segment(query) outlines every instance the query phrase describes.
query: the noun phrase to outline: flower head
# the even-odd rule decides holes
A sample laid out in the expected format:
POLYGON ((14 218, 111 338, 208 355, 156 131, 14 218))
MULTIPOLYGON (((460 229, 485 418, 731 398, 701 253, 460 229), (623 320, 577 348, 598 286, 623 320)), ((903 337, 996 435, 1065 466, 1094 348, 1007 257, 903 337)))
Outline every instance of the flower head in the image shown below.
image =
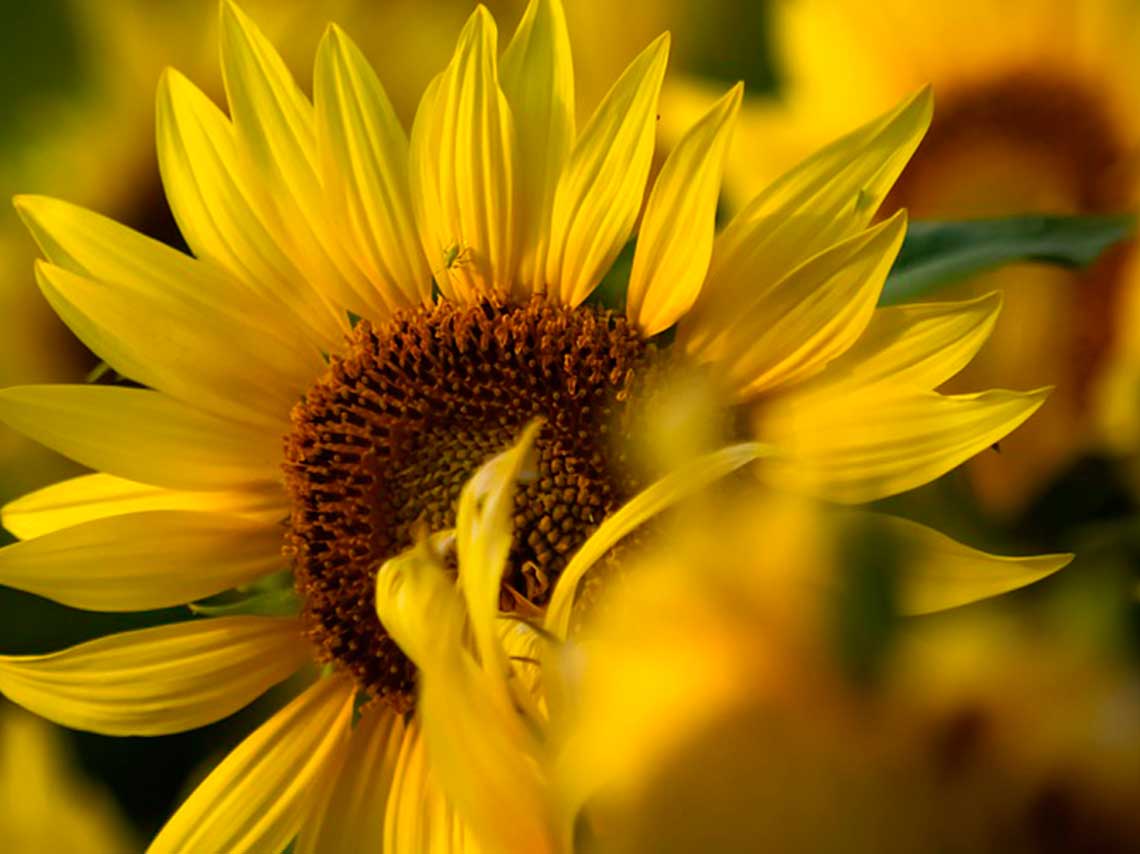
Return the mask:
MULTIPOLYGON (((431 532, 458 526, 458 560, 485 568, 462 587, 468 608, 543 619, 565 635, 578 580, 630 530, 684 494, 762 456, 759 475, 794 488, 852 502, 899 492, 935 477, 1005 435, 1041 404, 1043 392, 943 397, 932 390, 969 359, 992 323, 996 300, 876 311, 876 298, 906 229, 903 215, 871 225, 875 209, 924 132, 932 107, 926 91, 817 154, 770 187, 717 237, 714 218, 722 161, 741 99, 740 86, 725 94, 675 147, 647 195, 624 313, 587 300, 634 230, 649 178, 667 35, 636 57, 582 129, 576 127, 568 33, 558 0, 533 0, 501 57, 492 16, 480 6, 462 30, 452 60, 425 91, 409 140, 368 62, 343 32, 331 26, 318 49, 311 102, 255 25, 228 0, 221 7, 221 51, 229 116, 175 71, 164 74, 158 91, 158 156, 167 195, 192 257, 61 201, 24 197, 16 204, 46 256, 36 269, 43 294, 68 325, 130 385, 18 387, 0 392, 0 418, 97 471, 33 494, 4 508, 4 524, 24 541, 0 552, 0 582, 90 610, 142 610, 188 603, 205 618, 110 637, 47 656, 0 658, 0 691, 66 725, 113 734, 160 734, 199 726, 229 714, 315 659, 326 671, 224 760, 172 818, 151 850, 272 850, 299 833, 298 851, 373 844, 419 851, 427 836, 455 827, 452 802, 435 792, 413 709, 421 669, 456 653, 455 596, 430 574, 420 610, 376 608, 378 567, 413 548, 412 560, 429 563, 431 532), (713 381, 734 425, 718 450, 665 474, 627 465, 628 429, 674 366, 695 368, 713 381), (534 475, 511 493, 487 492, 485 463, 518 471, 517 435, 525 433, 534 475), (677 325, 675 345, 654 337, 677 325)), ((499 656, 490 617, 473 625, 479 667, 492 667, 499 656)))

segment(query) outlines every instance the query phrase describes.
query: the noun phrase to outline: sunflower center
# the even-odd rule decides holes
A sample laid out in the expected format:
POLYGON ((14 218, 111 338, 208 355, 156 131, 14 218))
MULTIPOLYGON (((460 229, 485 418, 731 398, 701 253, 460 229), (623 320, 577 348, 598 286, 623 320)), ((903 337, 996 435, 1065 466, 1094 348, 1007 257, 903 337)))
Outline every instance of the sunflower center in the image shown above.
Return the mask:
POLYGON ((292 558, 308 632, 325 660, 339 662, 351 671, 362 689, 402 710, 410 706, 416 671, 379 623, 374 606, 374 575, 382 562, 410 545, 417 530, 451 527, 461 487, 483 462, 512 445, 528 421, 544 419, 536 444, 538 476, 517 488, 514 537, 503 592, 504 609, 542 608, 570 555, 599 523, 640 487, 610 437, 624 430, 632 388, 654 361, 654 352, 621 315, 591 308, 568 309, 536 300, 524 306, 440 304, 402 313, 378 327, 362 321, 351 334, 347 355, 335 361, 292 412, 293 430, 286 440, 286 476, 293 503, 287 550, 292 558))

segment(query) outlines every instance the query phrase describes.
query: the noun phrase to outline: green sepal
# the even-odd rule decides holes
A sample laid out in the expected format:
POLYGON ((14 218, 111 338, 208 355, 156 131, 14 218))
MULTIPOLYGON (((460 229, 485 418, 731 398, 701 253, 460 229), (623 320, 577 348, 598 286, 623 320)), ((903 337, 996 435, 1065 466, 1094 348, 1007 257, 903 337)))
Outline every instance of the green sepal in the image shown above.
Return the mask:
POLYGON ((197 615, 211 617, 242 615, 271 616, 295 616, 300 612, 301 602, 294 591, 291 571, 283 571, 242 588, 227 591, 199 602, 192 603, 188 606, 197 615))

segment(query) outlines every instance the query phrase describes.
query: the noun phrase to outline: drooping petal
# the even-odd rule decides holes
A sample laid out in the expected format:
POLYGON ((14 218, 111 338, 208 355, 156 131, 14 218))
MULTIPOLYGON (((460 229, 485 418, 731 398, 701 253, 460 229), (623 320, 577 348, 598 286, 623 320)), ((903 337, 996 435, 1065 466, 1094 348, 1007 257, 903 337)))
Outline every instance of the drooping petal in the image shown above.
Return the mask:
POLYGON ((685 134, 668 157, 651 192, 638 238, 629 284, 626 313, 648 337, 671 326, 690 308, 697 298, 711 259, 715 227, 715 217, 725 157, 743 95, 743 84, 738 84, 716 103, 706 115, 685 134))
POLYGON ((275 442, 259 430, 197 411, 158 392, 124 387, 61 384, 37 386, 18 386, 0 390, 0 421, 86 466, 132 480, 177 489, 224 489, 279 480, 280 455, 275 442))
POLYGON ((942 384, 968 364, 989 336, 1001 307, 1001 294, 994 292, 975 299, 956 302, 917 303, 876 309, 866 329, 855 345, 828 366, 813 385, 812 390, 819 394, 835 394, 851 388, 894 385, 929 391, 942 384))
POLYGON ((330 26, 318 49, 314 77, 317 143, 322 177, 329 208, 384 304, 391 309, 414 306, 431 297, 431 271, 421 249, 412 211, 408 181, 408 139, 377 76, 357 46, 337 26, 330 26))
POLYGON ((447 297, 471 302, 491 293, 509 296, 518 260, 515 141, 511 110, 499 86, 496 53, 497 30, 489 12, 480 5, 472 15, 460 35, 454 56, 445 71, 429 86, 420 105, 413 127, 409 165, 413 199, 422 244, 440 287, 447 297))
POLYGON ((334 308, 283 252, 275 224, 265 218, 264 207, 253 203, 259 192, 265 192, 250 175, 240 153, 232 123, 212 101, 180 73, 167 68, 160 81, 156 107, 158 160, 166 195, 180 231, 195 255, 224 269, 252 291, 260 294, 270 303, 281 306, 301 328, 308 328, 312 337, 326 349, 339 344, 341 325, 334 308))
POLYGON ((696 304, 682 325, 682 333, 693 348, 697 348, 778 284, 787 274, 813 256, 865 229, 929 126, 933 102, 928 88, 908 99, 896 109, 818 152, 774 183, 740 212, 716 239, 707 277, 696 304))
POLYGON ((0 583, 46 597, 73 607, 102 611, 133 611, 173 606, 215 594, 282 568, 282 532, 277 524, 265 524, 226 514, 168 510, 155 510, 94 520, 0 548, 0 583))
POLYGON ((190 491, 165 489, 103 473, 96 473, 77 477, 54 484, 23 496, 0 508, 0 523, 16 538, 26 540, 86 522, 124 514, 160 510, 198 511, 232 514, 267 524, 287 518, 289 511, 288 499, 280 487, 226 491, 190 491))
POLYGON ((346 677, 333 677, 318 681, 247 738, 199 785, 160 832, 148 850, 149 854, 180 854, 191 851, 225 852, 235 854, 281 851, 302 825, 315 779, 348 736, 352 720, 353 692, 346 677))
POLYGON ((669 37, 666 32, 640 54, 616 82, 581 133, 563 171, 554 196, 551 224, 550 253, 546 262, 544 289, 557 301, 572 308, 582 302, 597 285, 630 236, 640 209, 653 155, 658 98, 668 59, 669 37))
POLYGON ((575 137, 574 82, 569 35, 562 0, 531 0, 515 33, 502 58, 502 86, 515 121, 518 156, 518 193, 521 252, 515 297, 524 299, 541 279, 550 245, 550 223, 555 190, 575 137))
POLYGON ((688 352, 700 361, 715 364, 728 388, 743 401, 769 390, 799 382, 823 370, 827 364, 852 346, 863 332, 871 318, 881 289, 905 236, 906 217, 903 211, 886 221, 819 254, 796 269, 760 299, 741 309, 733 321, 728 322, 715 339, 709 340, 699 349, 687 345, 688 352))
POLYGON ((296 854, 353 854, 364 851, 380 852, 384 850, 385 817, 399 754, 405 740, 406 727, 403 718, 384 707, 364 711, 342 750, 344 756, 339 764, 328 763, 319 785, 323 790, 320 802, 306 819, 297 841, 296 854))
POLYGON ((757 411, 756 434, 779 450, 765 465, 767 476, 785 486, 844 503, 860 503, 896 494, 929 482, 989 447, 1016 428, 1044 403, 1048 389, 1022 393, 998 390, 953 396, 901 388, 884 392, 873 388, 844 395, 791 395, 757 411))
POLYGON ((1016 557, 992 555, 966 546, 937 531, 906 519, 874 514, 874 524, 882 527, 891 538, 902 561, 899 579, 899 609, 906 614, 923 614, 947 609, 992 597, 1033 583, 1065 567, 1074 558, 1070 553, 1016 557))
POLYGON ((332 227, 321 183, 312 106, 296 84, 283 60, 254 23, 230 0, 222 0, 220 34, 223 77, 238 142, 249 169, 264 189, 255 199, 265 220, 273 222, 280 246, 298 268, 336 304, 362 314, 377 304, 375 291, 347 251, 336 228, 332 227))
POLYGON ((694 460, 665 476, 644 490, 604 521, 576 553, 563 571, 553 592, 544 623, 546 630, 560 638, 565 638, 568 631, 575 596, 580 579, 600 558, 630 532, 646 521, 681 500, 768 453, 768 449, 756 443, 746 443, 725 448, 694 460))
POLYGON ((211 723, 232 714, 296 671, 312 653, 298 622, 292 619, 239 616, 185 622, 117 634, 46 655, 0 656, 0 693, 36 713, 66 727, 116 736, 160 735, 184 731, 211 723))
POLYGON ((462 489, 457 509, 456 532, 460 588, 465 598, 468 616, 482 665, 496 685, 504 691, 507 666, 498 637, 497 622, 502 579, 512 542, 515 486, 529 457, 542 423, 536 422, 528 426, 512 448, 483 465, 462 489))
POLYGON ((487 849, 512 854, 539 854, 564 850, 558 843, 569 836, 569 827, 562 828, 551 800, 552 793, 541 767, 539 742, 510 702, 503 699, 492 682, 476 666, 464 650, 454 650, 448 666, 421 673, 420 715, 428 756, 439 785, 487 849))
POLYGON ((314 348, 311 358, 283 346, 279 340, 261 334, 245 321, 219 312, 219 307, 187 299, 170 289, 139 281, 138 285, 106 284, 47 263, 36 262, 36 279, 47 301, 78 338, 119 373, 195 407, 262 427, 268 435, 280 435, 288 429, 288 412, 299 395, 323 369, 319 353, 314 348))

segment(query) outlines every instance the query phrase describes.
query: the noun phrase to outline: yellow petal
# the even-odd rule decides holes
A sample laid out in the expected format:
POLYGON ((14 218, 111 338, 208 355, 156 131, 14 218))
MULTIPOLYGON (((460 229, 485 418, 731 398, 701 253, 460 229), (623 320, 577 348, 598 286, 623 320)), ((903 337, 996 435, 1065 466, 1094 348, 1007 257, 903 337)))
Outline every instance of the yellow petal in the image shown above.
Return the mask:
POLYGON ((15 537, 26 540, 86 522, 124 514, 158 510, 200 511, 232 514, 267 524, 288 518, 289 503, 282 489, 276 486, 262 490, 245 490, 197 492, 165 489, 101 473, 76 477, 48 486, 10 502, 0 510, 0 523, 15 537))
POLYGON ((555 191, 552 214, 550 251, 545 270, 545 289, 562 304, 574 307, 583 301, 597 285, 631 235, 640 207, 653 156, 658 98, 668 59, 669 37, 667 33, 659 37, 634 60, 610 90, 578 138, 555 191))
POLYGON ((409 167, 414 205, 422 244, 442 292, 449 297, 471 302, 487 294, 510 295, 518 256, 514 132, 510 108, 498 84, 495 22, 482 5, 472 15, 461 33, 452 61, 425 93, 413 126, 409 167))
POLYGON ((866 328, 886 278, 903 241, 906 228, 906 212, 900 212, 892 218, 817 255, 796 269, 758 300, 740 308, 735 321, 726 324, 717 337, 698 349, 683 341, 689 353, 701 361, 714 363, 733 392, 741 399, 751 398, 771 389, 799 382, 817 373, 854 344, 866 328))
POLYGON ((182 854, 193 851, 239 854, 282 851, 303 823, 315 779, 350 733, 354 695, 348 678, 334 677, 317 682, 247 738, 200 784, 171 818, 148 849, 149 854, 182 854))
POLYGON ((908 520, 875 514, 875 524, 883 526, 897 547, 902 563, 899 579, 899 607, 904 614, 923 614, 951 608, 992 597, 1033 583, 1065 567, 1074 558, 1070 553, 1017 557, 992 555, 961 544, 939 532, 908 520))
POLYGON ((568 837, 570 827, 560 827, 540 765, 538 740, 509 702, 505 702, 462 649, 454 650, 449 666, 421 672, 420 715, 428 756, 441 788, 488 850, 507 853, 526 854, 563 850, 557 841, 568 837))
POLYGON ((408 185, 408 139, 377 76, 357 46, 337 26, 330 26, 318 49, 314 75, 317 145, 330 214, 351 245, 387 310, 413 306, 431 298, 431 271, 421 250, 415 226, 408 185))
POLYGON ((507 667, 498 638, 497 624, 502 579, 512 542, 515 488, 542 424, 536 421, 528 426, 514 446, 482 466, 463 488, 457 508, 456 533, 459 568, 459 584, 466 601, 467 611, 480 659, 498 686, 505 690, 504 679, 507 667))
POLYGON ((853 347, 829 365, 811 387, 819 394, 836 394, 848 388, 893 385, 931 391, 967 365, 990 335, 1002 304, 1000 293, 994 292, 975 299, 956 302, 919 303, 877 309, 863 334, 853 347))
POLYGON ((0 420, 83 465, 125 478, 177 489, 221 489, 278 481, 280 454, 273 440, 258 430, 198 411, 154 391, 121 387, 86 385, 17 386, 0 390, 0 420))
POLYGON ((774 183, 740 212, 716 239, 707 278, 696 305, 681 327, 694 347, 698 347, 810 257, 863 230, 920 141, 930 121, 932 101, 928 88, 908 99, 896 109, 818 152, 774 183))
POLYGON ((475 854, 488 850, 479 845, 436 782, 417 721, 412 720, 408 726, 398 755, 391 794, 385 816, 383 851, 387 854, 420 854, 425 851, 434 854, 475 854))
POLYGON ((275 226, 252 201, 262 189, 251 181, 242 161, 231 122, 211 100, 180 73, 167 68, 160 81, 156 107, 158 159, 166 195, 183 237, 196 256, 222 267, 251 290, 284 309, 298 326, 309 329, 313 339, 328 349, 340 342, 340 324, 333 305, 327 302, 278 246, 275 226))
POLYGON ((232 714, 293 673, 310 657, 311 649, 295 619, 237 616, 172 624, 113 635, 47 655, 0 656, 0 692, 35 713, 70 728, 117 736, 170 734, 203 726, 232 714))
POLYGON ((297 841, 296 854, 356 854, 363 851, 383 852, 386 810, 399 754, 405 740, 405 724, 403 719, 385 707, 364 710, 343 749, 344 756, 340 764, 329 763, 322 777, 323 798, 306 820, 297 841))
POLYGON ((502 86, 514 117, 517 136, 521 255, 516 283, 516 298, 526 298, 539 283, 549 250, 551 212, 555 189, 574 141, 575 129, 574 82, 570 42, 562 0, 531 0, 515 33, 502 58, 502 86))
POLYGON ((255 199, 265 220, 275 223, 278 243, 300 270, 336 304, 366 315, 376 293, 348 254, 336 229, 330 223, 321 185, 312 106, 298 88, 281 57, 252 21, 230 0, 223 0, 221 7, 221 51, 224 82, 237 137, 248 166, 264 190, 255 199))
POLYGON ((789 396, 758 413, 756 434, 779 449, 765 467, 766 475, 782 485, 836 501, 855 504, 889 496, 927 483, 992 445, 1016 428, 1044 403, 1048 389, 1022 393, 996 390, 975 394, 947 396, 931 392, 896 390, 882 393, 873 389, 839 396, 821 395, 789 396))
POLYGON ((466 618, 462 600, 456 590, 451 576, 444 567, 442 554, 433 547, 433 541, 422 541, 403 553, 385 562, 376 575, 376 609, 379 620, 404 653, 421 669, 450 654, 452 649, 461 647, 466 618))
POLYGON ((0 583, 79 608, 102 611, 133 611, 173 606, 212 595, 280 569, 285 561, 281 556, 281 528, 223 514, 171 510, 135 513, 90 521, 0 549, 0 583))
POLYGON ((650 195, 637 242, 628 290, 627 314, 648 337, 671 326, 690 308, 697 298, 711 259, 715 227, 715 217, 725 156, 742 100, 743 84, 738 84, 715 104, 710 111, 683 136, 665 162, 650 195))
POLYGON ((37 281, 47 301, 78 338, 119 373, 181 401, 222 416, 234 418, 263 427, 270 436, 288 431, 288 411, 301 393, 323 369, 317 349, 309 357, 286 350, 279 340, 262 335, 243 320, 222 314, 216 306, 191 301, 173 291, 140 282, 138 288, 121 283, 105 284, 40 261, 36 264, 37 281))
POLYGON ((734 471, 758 459, 769 451, 763 446, 755 443, 746 443, 728 447, 696 459, 662 478, 641 492, 611 516, 607 517, 569 562, 559 578, 546 613, 545 629, 560 638, 565 638, 568 631, 575 594, 581 578, 603 555, 634 529, 680 500, 695 493, 734 471))

